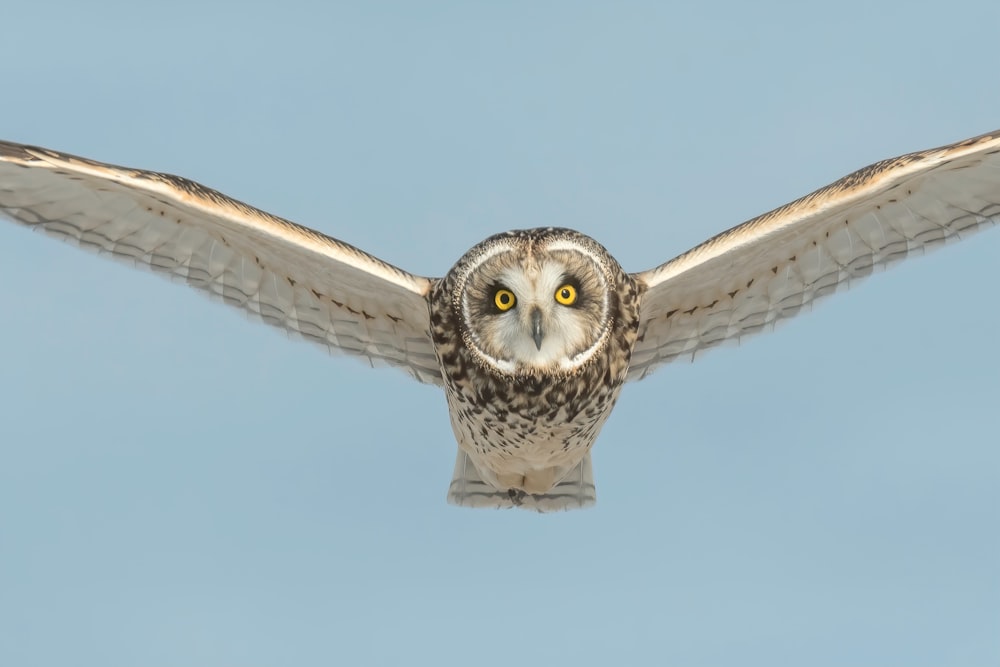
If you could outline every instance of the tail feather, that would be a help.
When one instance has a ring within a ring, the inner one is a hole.
[[[542,494],[530,494],[520,489],[501,490],[484,479],[466,453],[459,449],[454,473],[447,499],[450,504],[467,507],[506,508],[514,507],[542,512],[562,511],[589,507],[596,503],[596,492],[593,480],[590,452],[550,490]]]

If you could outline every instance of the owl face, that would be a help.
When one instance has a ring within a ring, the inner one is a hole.
[[[506,234],[488,239],[468,252],[453,295],[463,323],[463,341],[482,364],[504,375],[567,373],[579,368],[606,344],[611,328],[612,291],[607,252],[588,238],[575,232],[548,229]]]

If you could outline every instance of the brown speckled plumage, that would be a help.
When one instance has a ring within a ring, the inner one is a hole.
[[[271,215],[190,180],[162,173],[125,168],[32,146],[0,141],[0,214],[24,226],[177,279],[264,322],[338,352],[403,369],[419,381],[444,386],[459,450],[448,500],[469,506],[520,507],[546,511],[588,506],[596,497],[589,452],[625,381],[639,379],[663,364],[762,331],[869,275],[900,260],[996,224],[1000,216],[1000,131],[875,163],[799,199],[728,230],[650,270],[627,274],[601,245],[584,235],[567,229],[549,228],[500,233],[473,247],[441,280],[413,275],[335,238]]]
[[[562,470],[551,480],[558,483],[562,474],[575,468],[587,454],[614,405],[624,383],[637,330],[641,288],[599,244],[584,235],[568,229],[549,228],[514,231],[494,236],[472,248],[432,290],[430,301],[431,334],[442,369],[453,428],[461,450],[469,456],[483,480],[500,490],[488,504],[520,504],[525,500],[520,491],[530,492],[530,473],[510,487],[501,480],[522,477],[526,459],[540,467],[553,466]],[[609,295],[610,334],[596,353],[584,365],[564,373],[531,372],[517,375],[503,373],[483,362],[467,347],[462,333],[471,325],[462,317],[460,289],[472,263],[501,238],[525,249],[553,239],[565,239],[584,245],[603,261],[601,268],[613,288]],[[549,493],[549,487],[535,490]],[[569,507],[577,503],[568,498]]]

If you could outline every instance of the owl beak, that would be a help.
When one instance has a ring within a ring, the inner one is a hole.
[[[532,309],[531,314],[531,320],[532,336],[537,349],[540,351],[543,337],[542,324],[542,313],[537,307]]]

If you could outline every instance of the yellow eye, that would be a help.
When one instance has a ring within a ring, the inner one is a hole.
[[[573,305],[577,299],[577,291],[572,285],[566,284],[558,289],[555,294],[555,298],[557,302],[565,306]]]
[[[496,291],[494,298],[494,302],[498,310],[504,312],[509,310],[514,307],[516,300],[515,295],[510,290],[504,289],[500,289]]]

